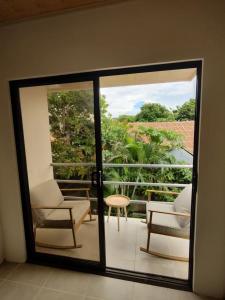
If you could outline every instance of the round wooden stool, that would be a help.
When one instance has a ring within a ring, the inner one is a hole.
[[[107,222],[109,222],[109,218],[111,213],[111,209],[112,207],[117,208],[117,215],[118,229],[119,232],[120,228],[120,209],[124,209],[125,216],[127,222],[127,212],[126,207],[129,205],[130,199],[129,197],[122,195],[110,195],[112,196],[108,196],[105,200],[106,205],[109,207],[108,211],[108,215]]]

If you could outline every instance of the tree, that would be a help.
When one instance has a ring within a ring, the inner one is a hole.
[[[55,92],[48,95],[49,113],[52,152],[53,162],[82,162],[93,161],[95,158],[95,142],[94,127],[93,104],[93,92],[90,90],[76,90],[78,91],[60,92]],[[56,171],[57,177],[69,178],[78,175],[83,177],[87,174],[85,168],[80,167],[76,169],[71,167],[69,168],[57,168]]]
[[[182,137],[175,132],[150,128],[145,128],[144,126],[140,126],[135,133],[129,132],[127,125],[117,120],[110,119],[106,119],[106,122],[103,122],[102,127],[103,157],[105,163],[130,163],[155,164],[164,163],[168,164],[175,163],[175,159],[170,152],[173,149],[182,146]],[[127,167],[121,168],[114,167],[109,169],[108,168],[104,170],[105,180],[118,181],[137,182],[138,185],[131,186],[126,186],[118,184],[114,185],[108,185],[104,187],[104,192],[105,196],[112,194],[119,193],[124,194],[132,198],[136,198],[140,199],[145,193],[145,188],[139,186],[138,182],[179,182],[179,174],[175,173],[173,169],[167,169],[163,170],[159,169],[131,168]],[[161,200],[171,200],[170,198],[166,199],[164,197],[160,197]]]
[[[136,116],[136,121],[142,122],[146,122],[165,121],[170,121],[174,120],[173,112],[172,112],[162,105],[157,103],[147,103],[149,104],[145,104],[141,107],[141,111]]]
[[[94,126],[93,103],[93,92],[89,90],[61,92],[56,92],[49,94],[48,98],[49,102],[49,113],[52,148],[53,162],[95,162],[95,139]],[[128,122],[112,118],[108,113],[108,103],[103,95],[100,100],[101,110],[103,163],[134,163],[153,164],[162,163],[171,164],[176,163],[174,156],[170,153],[172,149],[182,146],[182,137],[174,132],[139,126],[135,132],[130,131]],[[126,186],[118,184],[112,184],[104,186],[104,196],[119,193],[125,194],[134,199],[143,199],[145,193],[146,187],[139,186],[137,182],[190,182],[191,176],[191,170],[184,170],[183,174],[180,170],[165,168],[166,169],[155,168],[155,169],[120,167],[104,168],[104,175],[106,180],[136,182],[137,184],[130,186]],[[89,179],[92,169],[85,167],[80,166],[76,167],[58,167],[54,169],[56,178],[67,179]],[[172,200],[168,197],[160,196],[156,200]]]
[[[195,99],[191,99],[187,101],[183,104],[183,105],[179,107],[178,105],[177,110],[174,111],[175,117],[175,119],[179,121],[194,120],[195,118],[195,109],[196,103]]]
[[[95,138],[94,115],[94,110],[93,91],[88,89],[80,90],[64,92],[57,92],[49,93],[48,97],[49,117],[51,138],[52,156],[53,162],[68,162],[72,163],[83,162],[95,162]],[[90,178],[91,168],[79,167],[65,167],[67,168],[58,167],[54,169],[57,178]],[[101,96],[100,101],[102,119],[106,118],[106,116],[108,105],[104,96]]]
[[[136,118],[136,116],[130,115],[121,115],[116,119],[122,122],[128,122],[126,123],[131,122],[135,122]]]

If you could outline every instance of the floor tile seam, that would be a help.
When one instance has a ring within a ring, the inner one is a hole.
[[[3,280],[7,279],[6,278],[5,276],[3,277],[0,276],[0,281]]]
[[[130,300],[135,300],[134,296],[135,286],[135,282],[132,282],[132,291]]]
[[[9,278],[13,276],[12,275],[16,273],[16,272],[20,267],[23,268],[21,267],[25,265],[38,266],[35,264],[34,264],[23,263],[19,264],[19,266],[15,266],[17,267],[10,273],[6,279],[10,280],[8,281],[21,282],[21,280],[17,280],[11,279]],[[39,284],[32,284],[31,282],[31,286],[32,285],[42,286],[43,283]]]
[[[19,282],[12,281],[7,279],[4,279],[0,284],[0,288],[1,290],[1,286],[5,283],[10,282],[18,284],[22,286],[33,287],[38,288],[38,290],[36,294],[35,292],[35,294],[32,298],[32,300],[35,300],[37,294],[39,294],[39,293],[41,289],[41,287],[28,284]]]
[[[42,287],[45,283],[49,277],[50,275],[53,271],[50,267],[49,269],[49,274],[47,274],[47,278],[44,280],[43,281],[43,282],[39,284],[40,283],[33,283],[29,281],[23,280],[25,281],[20,280],[12,279],[9,277],[14,274],[13,273],[11,274],[10,275],[10,276],[6,278],[9,281],[23,283],[23,281],[26,285],[27,284],[38,287]],[[19,264],[22,265],[26,265],[24,264]],[[15,269],[15,270],[16,271],[18,268]],[[32,267],[32,264],[28,264],[31,265]],[[36,266],[38,265],[33,265]]]
[[[93,300],[107,300],[104,298],[100,297],[86,296],[85,296],[84,300],[90,300],[88,299]]]
[[[39,288],[42,290],[40,291],[44,290],[48,290],[51,291],[58,292],[69,295],[74,296],[80,296],[84,297],[87,296],[83,293],[80,293],[68,291],[60,289],[51,288],[43,286]]]
[[[37,298],[40,294],[42,289],[40,286],[37,292],[33,297],[32,300],[38,299]]]
[[[41,287],[45,287],[45,286],[51,275],[52,273],[53,275],[54,271],[51,267],[49,270],[49,272],[45,279],[41,285]]]
[[[54,274],[54,272],[58,272],[62,271],[62,272],[68,269],[63,269],[59,268],[55,267],[57,268],[53,267],[55,268],[51,268],[49,273],[47,277],[44,281],[42,285],[40,286],[44,288],[45,288],[48,281],[52,274]]]
[[[13,273],[13,272],[17,270],[20,264],[19,263],[10,271],[9,272],[6,276],[2,277],[0,277],[0,279],[3,278],[1,279],[6,279],[10,277]]]
[[[19,284],[24,285],[35,287],[39,288],[43,287],[39,284],[31,283],[26,281],[16,280],[9,279],[5,279],[6,282],[10,282]]]
[[[70,293],[68,294],[74,295],[85,296],[85,292],[83,293],[84,292],[80,293],[76,292],[66,291],[62,289],[54,288],[47,286],[47,283],[49,279],[52,274],[54,275],[54,270],[52,270],[46,279],[44,283],[41,287],[44,289],[48,289],[50,290],[66,293]],[[89,275],[90,274],[79,272],[75,272],[78,273],[85,274]],[[90,279],[87,275],[87,280],[90,281],[91,279],[91,277]]]
[[[0,279],[0,289],[1,287],[4,283],[5,281],[6,283],[6,279]]]
[[[88,297],[88,293],[91,283],[91,278],[88,279],[87,288],[85,289],[84,296],[85,298]],[[95,275],[99,277],[100,276],[102,275]],[[90,296],[89,295],[89,297],[90,297]]]
[[[136,240],[135,247],[136,245],[135,250],[135,262],[136,260],[136,256],[139,254],[137,253],[139,249],[140,252],[140,249],[141,245],[138,246],[138,237],[139,239],[138,235],[138,231],[136,228]],[[147,235],[146,238],[147,240]]]
[[[140,254],[137,253],[140,251],[140,246],[141,248],[140,244],[139,247],[137,242],[135,245],[136,246],[135,249],[135,259],[136,261],[136,257]]]

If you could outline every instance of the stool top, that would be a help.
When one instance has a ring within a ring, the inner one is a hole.
[[[122,195],[113,195],[109,196],[105,198],[105,202],[108,206],[115,207],[125,207],[129,204],[130,200],[130,198],[126,196]]]

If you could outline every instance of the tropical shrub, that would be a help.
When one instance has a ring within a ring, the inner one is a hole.
[[[62,92],[54,92],[48,95],[51,139],[53,162],[95,162],[95,137],[93,107],[93,92],[89,90]],[[139,126],[135,132],[129,129],[129,124],[119,119],[113,119],[107,112],[108,106],[104,97],[101,97],[102,142],[103,163],[163,164],[172,164],[177,162],[171,151],[182,146],[182,137],[174,132],[165,130],[161,130]],[[187,183],[191,181],[192,171],[188,169],[154,168],[156,169],[142,168],[115,167],[104,169],[105,180],[118,181],[135,182],[135,185],[125,186],[119,184],[105,185],[104,190],[105,196],[116,193],[121,193],[127,195],[133,199],[142,199],[147,196],[145,194],[146,187],[139,187],[138,182],[158,182]],[[78,166],[80,167],[61,167],[55,168],[55,178],[68,179],[90,179],[91,168]],[[173,199],[168,196],[157,196],[157,200],[171,201]],[[165,108],[163,117],[171,117],[171,112]],[[160,109],[154,116],[160,117]]]
[[[194,120],[195,118],[195,111],[196,103],[195,99],[190,99],[190,100],[185,102],[182,106],[178,106],[176,110],[174,112],[175,118],[176,120],[181,121]]]

